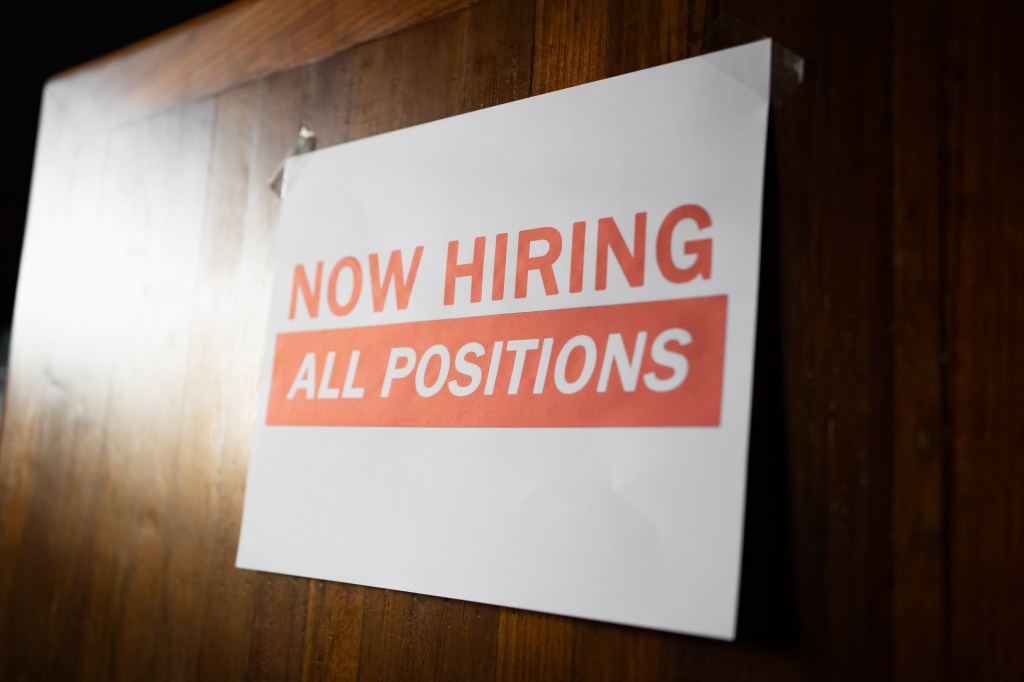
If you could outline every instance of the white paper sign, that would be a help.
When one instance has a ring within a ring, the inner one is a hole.
[[[318,151],[290,161],[288,187],[281,211],[269,328],[237,566],[724,638],[734,637],[742,539],[771,44],[764,41]]]

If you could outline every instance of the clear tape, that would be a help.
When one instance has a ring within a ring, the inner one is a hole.
[[[773,39],[772,44],[771,103],[773,107],[780,107],[803,81],[805,72],[805,60],[800,56]],[[707,52],[729,48],[770,37],[763,34],[728,13],[723,12],[714,20],[709,28],[709,43]]]
[[[300,129],[296,141],[291,149],[278,165],[268,183],[274,193],[283,198],[286,193],[288,184],[288,176],[295,174],[286,172],[288,161],[292,158],[315,150],[317,146],[317,140],[315,132],[303,125]]]

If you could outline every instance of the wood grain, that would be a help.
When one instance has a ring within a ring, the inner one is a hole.
[[[898,7],[894,12],[894,29],[903,39],[894,42],[893,121],[893,214],[894,316],[901,322],[894,327],[893,556],[894,673],[901,678],[945,679],[948,674],[948,635],[946,594],[946,520],[944,514],[949,461],[948,403],[949,382],[943,367],[949,344],[944,277],[949,266],[943,231],[947,227],[941,203],[943,170],[947,162],[942,146],[942,116],[921,116],[921,111],[942,111],[941,74],[936,69],[922,74],[918,66],[921,60],[939,60],[941,47],[935,38],[941,28],[939,8],[921,12],[920,8]]]
[[[355,45],[378,38],[471,5],[475,0],[242,0],[71,71],[49,82],[46,96],[74,106],[74,111],[65,113],[78,125],[111,126],[216,93],[233,85],[324,58]]]
[[[1022,9],[999,1],[985,11],[946,3],[826,3],[680,0],[348,2],[262,0],[238,4],[54,80],[46,93],[16,313],[5,419],[0,437],[0,679],[290,679],[313,680],[1022,679],[1018,634],[1024,626],[1024,476],[1020,378],[1024,373],[1024,250],[1019,187],[1024,186],[1024,145],[1017,131],[1024,105],[1011,65]],[[775,38],[807,61],[806,81],[772,108],[766,182],[760,318],[738,642],[727,643],[459,601],[234,569],[268,299],[278,201],[266,182],[303,124],[315,130],[322,147],[684,58],[721,44],[724,25]]]
[[[1024,18],[1020,5],[998,2],[983,16],[957,5],[948,14],[944,55],[947,77],[943,80],[944,148],[947,154],[940,196],[943,200],[948,332],[947,413],[951,451],[946,484],[948,645],[950,676],[1015,679],[1024,676],[1024,662],[1015,639],[993,632],[994,627],[1019,631],[1024,618],[1024,499],[1020,494],[1024,473],[1024,391],[1020,379],[1024,374],[1024,285],[1021,183],[1024,178],[1024,144],[1016,123],[1024,111],[1017,70],[1011,67],[1018,46],[1012,27]]]

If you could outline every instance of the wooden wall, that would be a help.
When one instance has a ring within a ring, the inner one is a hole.
[[[1024,680],[1024,395],[1024,222],[1022,216],[1024,99],[1013,57],[1023,19],[1020,3],[838,3],[737,0],[409,1],[260,0],[238,4],[52,81],[47,88],[18,296],[0,460],[0,679],[502,679]],[[277,201],[266,182],[303,123],[333,144],[695,55],[715,47],[723,22],[772,37],[806,60],[806,80],[771,109],[761,309],[739,641],[727,643],[383,590],[239,570],[233,568],[266,313]]]

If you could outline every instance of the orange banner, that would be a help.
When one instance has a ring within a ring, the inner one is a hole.
[[[287,333],[277,335],[267,425],[435,427],[549,427],[718,426],[720,418],[727,296],[461,318],[322,331]]]

